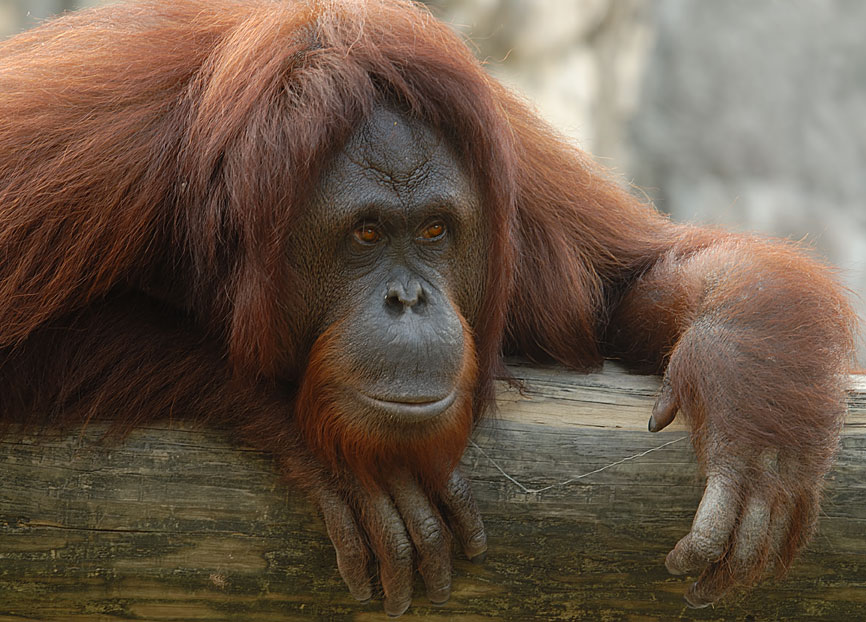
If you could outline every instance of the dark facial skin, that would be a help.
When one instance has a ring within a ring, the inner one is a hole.
[[[427,127],[385,107],[372,113],[328,168],[307,210],[302,215],[292,240],[292,262],[300,273],[315,276],[299,280],[315,287],[303,293],[308,304],[309,323],[318,333],[339,322],[341,359],[348,360],[352,372],[348,398],[363,408],[407,423],[433,418],[445,411],[455,400],[456,382],[463,364],[466,344],[458,311],[473,324],[483,293],[484,245],[479,198],[448,144]]]

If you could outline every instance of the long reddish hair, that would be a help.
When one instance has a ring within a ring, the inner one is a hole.
[[[18,343],[45,321],[107,293],[119,283],[178,282],[186,285],[169,293],[225,341],[237,371],[256,377],[301,377],[306,359],[305,337],[293,323],[292,276],[285,261],[285,245],[299,204],[304,201],[326,162],[376,103],[393,100],[449,138],[483,195],[489,240],[484,305],[472,327],[478,358],[477,396],[489,399],[512,295],[515,309],[534,299],[543,300],[562,283],[574,283],[572,299],[529,314],[512,314],[516,335],[539,335],[535,342],[519,344],[531,354],[544,342],[562,344],[559,354],[582,366],[600,361],[592,339],[605,269],[645,256],[646,246],[659,242],[651,230],[644,244],[623,245],[622,255],[597,250],[616,246],[617,228],[646,230],[647,214],[611,183],[603,181],[586,159],[539,122],[531,110],[489,77],[458,36],[416,3],[398,0],[273,2],[269,0],[147,0],[77,12],[0,44],[0,144],[20,146],[0,154],[0,247],[17,260],[0,262],[0,347]],[[617,203],[617,212],[606,220],[598,207],[606,202]],[[42,248],[54,248],[53,260],[46,263]],[[578,217],[558,220],[578,207]]]
[[[155,271],[193,286],[176,294],[213,331],[224,336],[236,369],[252,376],[301,375],[305,359],[284,292],[294,291],[284,248],[297,206],[307,197],[325,162],[378,102],[393,100],[450,138],[484,195],[490,243],[484,308],[472,330],[477,342],[482,392],[489,392],[491,370],[496,368],[514,271],[515,167],[512,133],[490,78],[451,31],[414,3],[397,1],[320,1],[277,3],[266,0],[148,0],[74,13],[1,44],[4,68],[0,76],[0,144],[19,144],[22,149],[0,153],[0,247],[18,259],[0,263],[0,347],[16,343],[46,321],[106,293],[120,281],[150,281]],[[55,247],[56,262],[44,262],[42,248]]]
[[[77,12],[0,43],[0,214],[0,349],[21,344],[35,329],[120,287],[142,288],[183,307],[221,343],[239,376],[296,381],[302,377],[315,335],[304,334],[293,275],[285,259],[294,218],[329,159],[376,104],[393,101],[449,138],[483,197],[489,243],[482,308],[470,327],[477,354],[476,403],[481,407],[492,398],[492,378],[501,371],[502,344],[525,355],[585,368],[601,363],[600,337],[622,292],[666,253],[693,253],[720,240],[719,234],[675,226],[615,185],[586,155],[549,129],[526,104],[490,78],[458,36],[419,5],[407,0],[142,0]],[[826,320],[828,328],[850,336],[851,315],[840,295],[843,320]],[[837,291],[831,279],[811,263],[799,264],[830,292]]]

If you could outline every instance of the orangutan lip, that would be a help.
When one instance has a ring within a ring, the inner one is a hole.
[[[456,400],[456,390],[444,398],[433,401],[397,401],[375,397],[356,391],[362,402],[388,414],[416,421],[433,418],[445,412]]]

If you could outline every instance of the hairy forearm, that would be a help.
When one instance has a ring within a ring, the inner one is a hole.
[[[607,334],[608,353],[640,369],[680,378],[679,389],[701,395],[704,403],[724,389],[729,409],[711,405],[683,413],[699,424],[705,410],[712,410],[717,418],[734,417],[728,425],[748,429],[754,435],[800,443],[807,439],[793,422],[798,420],[811,427],[831,428],[843,405],[839,381],[851,361],[853,316],[843,293],[828,270],[788,243],[727,234],[706,245],[693,234],[698,243],[676,245],[625,290],[612,312]],[[730,403],[741,400],[742,407]]]
[[[809,539],[816,522],[823,479],[835,453],[845,409],[844,380],[851,361],[853,316],[843,293],[828,270],[788,243],[725,234],[704,235],[700,230],[687,230],[682,242],[675,244],[642,274],[622,287],[612,308],[607,333],[608,353],[646,371],[664,372],[664,382],[649,423],[650,431],[660,430],[680,412],[689,428],[697,457],[707,476],[707,487],[691,529],[668,556],[666,563],[672,574],[702,573],[685,597],[692,606],[706,606],[737,585],[750,585],[771,569],[784,571]]]
[[[683,335],[698,323],[722,331],[732,331],[730,344],[743,356],[797,358],[799,352],[818,353],[825,362],[834,361],[847,364],[852,347],[853,315],[843,292],[827,268],[812,260],[800,249],[786,242],[700,230],[685,230],[683,236],[644,273],[617,288],[606,332],[607,354],[623,359],[625,363],[661,372]]]

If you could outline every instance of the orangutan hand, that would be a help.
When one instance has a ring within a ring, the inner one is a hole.
[[[336,549],[338,568],[352,595],[361,602],[372,599],[372,578],[368,563],[371,551],[378,564],[380,581],[384,592],[384,610],[390,617],[398,617],[411,605],[414,568],[418,568],[425,582],[428,599],[435,604],[444,604],[450,596],[451,580],[451,532],[455,535],[469,559],[476,562],[483,561],[487,548],[484,527],[467,481],[455,470],[442,490],[433,498],[429,497],[419,482],[404,472],[393,474],[378,491],[370,491],[351,481],[341,492],[335,489],[319,491],[315,496],[324,518],[328,533]]]
[[[679,541],[666,558],[666,568],[673,574],[700,574],[684,597],[689,607],[700,608],[713,603],[733,588],[751,586],[773,570],[782,575],[797,553],[808,540],[814,527],[818,509],[823,472],[813,466],[824,463],[823,456],[810,456],[798,450],[741,442],[734,444],[710,416],[705,423],[692,430],[694,443],[707,475],[706,487],[689,533]],[[656,432],[670,423],[681,405],[676,400],[670,383],[666,380],[649,422],[649,431]]]

